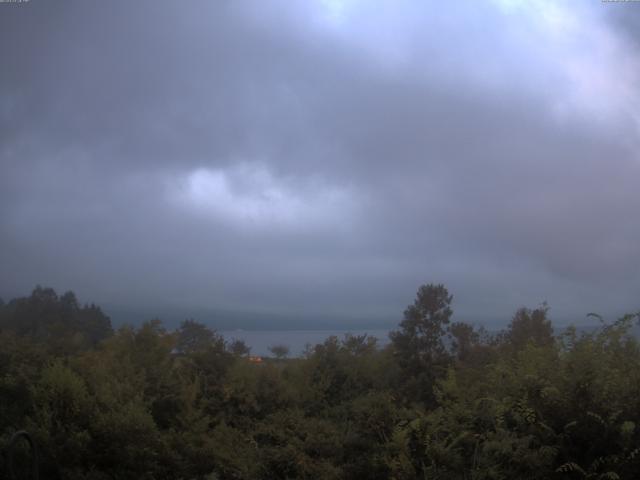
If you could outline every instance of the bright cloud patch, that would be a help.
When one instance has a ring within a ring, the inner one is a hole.
[[[519,0],[495,0],[506,14],[517,17],[518,34],[514,40],[524,42],[518,45],[519,52],[536,51],[543,54],[537,58],[541,64],[536,63],[531,67],[563,74],[557,79],[563,82],[556,87],[557,92],[556,113],[563,114],[577,111],[596,118],[607,116],[608,121],[612,118],[631,117],[638,123],[636,112],[640,99],[636,90],[639,81],[637,52],[630,51],[626,40],[605,21],[606,8],[592,9],[593,5],[576,2],[561,3],[550,0],[525,1]],[[520,30],[527,32],[529,36],[521,34]]]
[[[306,181],[302,187],[299,182],[295,188],[283,179],[277,178],[262,166],[254,164],[242,164],[229,169],[212,169],[200,168],[186,175],[179,183],[178,188],[174,188],[172,196],[176,201],[191,212],[221,218],[241,225],[258,227],[275,225],[293,227],[322,227],[347,225],[355,207],[353,196],[345,189],[331,188],[318,181]]]

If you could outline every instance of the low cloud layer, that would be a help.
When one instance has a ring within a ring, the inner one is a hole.
[[[0,295],[5,298],[26,293],[37,283],[76,291],[81,298],[123,309],[159,308],[240,311],[298,316],[300,327],[312,327],[303,319],[321,315],[337,317],[396,321],[420,283],[443,282],[453,294],[457,315],[472,321],[505,321],[516,307],[548,301],[556,319],[580,321],[591,310],[611,315],[639,309],[640,266],[639,123],[640,102],[639,5],[581,1],[568,4],[551,1],[438,2],[335,0],[312,2],[33,1],[21,4],[0,4],[0,218]]]

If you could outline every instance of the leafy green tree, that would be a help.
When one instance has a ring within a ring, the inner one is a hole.
[[[34,389],[32,401],[34,405],[30,428],[44,451],[44,467],[49,476],[59,476],[64,477],[81,464],[90,447],[91,440],[90,427],[94,399],[90,396],[83,378],[59,361],[44,369],[41,377]]]
[[[531,310],[526,308],[522,308],[518,310],[512,319],[505,335],[505,340],[509,345],[517,350],[522,349],[529,341],[540,346],[546,346],[554,344],[554,334],[551,322],[547,317],[549,308],[545,303],[541,307]]]
[[[37,286],[29,297],[14,299],[5,306],[0,313],[0,329],[13,332],[22,336],[28,336],[37,341],[44,343],[57,354],[63,355],[92,347],[113,334],[110,319],[95,305],[80,307],[74,292],[67,292],[59,297],[53,289]]]
[[[228,349],[233,355],[238,356],[246,356],[250,354],[251,348],[247,345],[245,341],[240,339],[233,339],[230,343],[229,341]]]
[[[260,462],[262,471],[259,478],[270,479],[314,478],[326,480],[344,478],[341,469],[336,463],[342,452],[341,434],[339,425],[327,418],[316,418],[307,416],[300,409],[291,409],[272,414],[259,424],[253,437],[259,448]]]
[[[78,329],[82,332],[90,346],[94,346],[113,335],[113,331],[110,319],[98,306],[91,304],[78,309],[77,314]]]
[[[443,340],[452,314],[450,306],[453,297],[443,285],[427,284],[419,288],[414,303],[406,308],[404,318],[400,324],[400,329],[390,333],[390,337],[396,357],[406,379],[405,389],[408,399],[419,399],[429,404],[433,404],[434,400],[433,387],[436,379],[444,374],[449,357]]]
[[[278,359],[281,360],[286,358],[289,354],[290,350],[288,346],[281,344],[277,344],[269,347],[269,351]]]
[[[463,322],[456,322],[451,324],[450,329],[450,335],[452,339],[451,346],[454,353],[458,360],[464,361],[468,359],[472,352],[472,350],[479,342],[479,334],[474,330],[473,326]]]
[[[388,347],[379,348],[376,339],[363,334],[332,337],[288,361],[252,364],[215,332],[194,321],[186,322],[176,332],[167,331],[159,320],[123,327],[105,337],[104,320],[96,307],[82,307],[71,292],[58,296],[50,289],[36,288],[30,297],[12,300],[0,310],[0,449],[6,446],[12,433],[24,427],[31,432],[40,448],[42,478],[78,480],[181,479],[199,480],[320,478],[492,480],[517,478],[536,480],[572,478],[635,480],[640,476],[640,342],[631,329],[640,316],[631,314],[583,334],[571,327],[555,338],[545,308],[517,311],[506,331],[496,339],[464,323],[451,323],[451,297],[442,285],[423,285]],[[100,333],[91,338],[90,321],[82,317],[82,311],[95,313]],[[6,476],[5,458],[0,454],[0,477]]]
[[[216,333],[203,324],[192,319],[182,321],[177,332],[178,336],[176,348],[180,353],[191,353],[204,351],[215,344],[219,344],[221,339]]]

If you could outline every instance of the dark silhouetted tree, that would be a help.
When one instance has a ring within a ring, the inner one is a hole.
[[[250,354],[251,348],[247,345],[245,341],[240,339],[234,339],[228,344],[228,349],[233,355],[240,356],[245,356]]]
[[[451,347],[453,352],[459,360],[463,361],[467,359],[470,354],[472,349],[479,341],[479,335],[474,329],[472,325],[462,322],[456,322],[451,324],[449,331],[451,336]]]
[[[442,284],[429,284],[419,287],[414,303],[406,309],[399,330],[390,333],[390,337],[396,358],[406,378],[406,394],[413,398],[420,398],[427,403],[432,403],[434,399],[433,390],[435,380],[443,374],[449,357],[443,339],[452,314],[450,306],[453,297]]]
[[[544,304],[542,306],[533,310],[525,308],[520,308],[515,314],[507,330],[505,337],[506,342],[516,349],[522,349],[527,343],[531,342],[538,346],[548,346],[554,343],[553,329],[550,321],[547,317],[548,309],[548,305]]]
[[[177,332],[178,335],[176,349],[182,353],[189,353],[206,350],[214,343],[218,340],[217,335],[205,325],[192,319],[189,319],[182,322]]]
[[[69,291],[59,297],[53,289],[37,286],[29,297],[18,298],[3,307],[0,317],[0,328],[22,336],[27,336],[39,342],[45,343],[51,348],[61,353],[85,349],[95,345],[113,334],[110,319],[95,305],[81,307],[74,293]]]
[[[289,354],[290,350],[288,346],[281,344],[277,344],[279,345],[274,345],[269,347],[269,351],[278,359],[282,359],[286,358]]]

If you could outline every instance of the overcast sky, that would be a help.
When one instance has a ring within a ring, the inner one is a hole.
[[[75,291],[81,299],[121,309],[221,310],[295,316],[303,328],[317,314],[348,319],[397,320],[421,283],[443,282],[453,294],[457,319],[506,322],[517,307],[549,302],[553,318],[581,322],[589,311],[612,315],[640,309],[640,3],[588,1],[405,1],[335,0],[315,1],[55,1],[34,0],[18,4],[0,3],[0,297],[26,295],[37,284]]]

